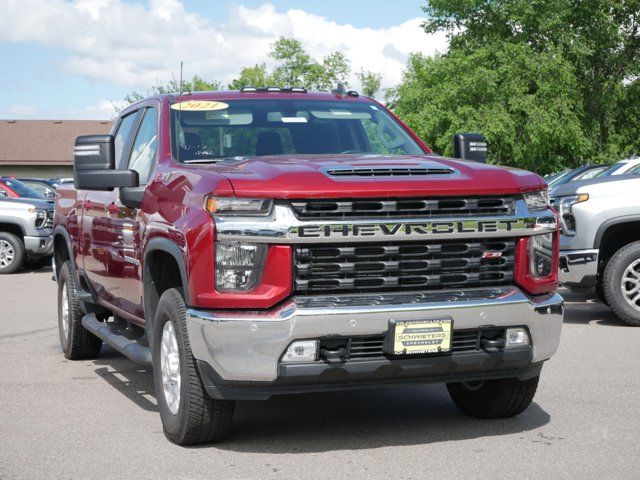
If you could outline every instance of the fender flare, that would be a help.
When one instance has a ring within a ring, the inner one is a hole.
[[[183,252],[179,246],[173,242],[165,238],[156,237],[148,241],[145,247],[144,253],[143,274],[143,304],[145,312],[145,321],[148,337],[150,340],[153,326],[153,317],[155,313],[150,311],[151,315],[147,316],[147,311],[146,306],[153,301],[150,297],[151,291],[149,287],[150,283],[150,277],[149,273],[150,263],[148,260],[151,253],[160,251],[170,255],[175,259],[179,270],[186,304],[191,305],[187,272]]]
[[[628,223],[636,222],[640,222],[640,215],[636,214],[631,215],[626,215],[607,220],[601,224],[597,231],[594,241],[593,248],[600,249],[602,240],[606,231],[611,227],[617,225]]]
[[[70,235],[66,229],[59,225],[54,228],[53,232],[54,244],[54,259],[56,255],[56,244],[55,239],[57,236],[61,236],[64,238],[67,250],[69,260],[71,264],[72,270],[76,277],[76,281],[79,285],[79,272],[76,265],[75,260],[73,253],[72,241]],[[60,265],[55,268],[62,267]]]

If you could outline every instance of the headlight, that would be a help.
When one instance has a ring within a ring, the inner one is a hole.
[[[35,227],[39,229],[43,228],[46,226],[47,218],[47,211],[38,209],[37,211],[36,209],[36,216]]]
[[[525,194],[524,197],[528,210],[533,211],[540,211],[548,209],[550,207],[550,203],[548,193],[546,189],[542,191],[534,192]]]
[[[211,214],[227,215],[246,216],[265,216],[269,214],[272,206],[272,201],[267,199],[250,199],[230,197],[207,197],[205,203],[205,209]]]
[[[580,195],[563,196],[555,198],[554,202],[554,206],[557,210],[559,214],[562,234],[566,236],[575,236],[576,232],[576,224],[572,209],[574,205],[587,201],[589,198],[589,194],[578,194]]]
[[[220,242],[216,244],[216,261],[215,278],[216,290],[221,291],[246,291],[250,290],[256,286],[260,280],[266,255],[267,246],[263,244],[253,244],[231,243]]]
[[[529,251],[530,264],[529,271],[534,278],[541,278],[548,277],[553,271],[554,252],[553,251],[553,233],[546,233],[548,234],[537,235],[530,237],[530,253]]]

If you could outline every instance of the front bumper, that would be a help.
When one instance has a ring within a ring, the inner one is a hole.
[[[588,288],[596,286],[598,263],[599,249],[591,249],[589,250],[560,250],[560,261],[559,278],[561,283],[567,286],[574,287],[583,287]]]
[[[410,294],[356,295],[317,297],[295,297],[280,307],[264,312],[215,311],[188,310],[187,318],[188,332],[193,356],[198,360],[207,391],[216,398],[264,398],[272,394],[384,384],[399,381],[458,381],[478,378],[521,377],[535,374],[542,362],[551,357],[558,348],[563,317],[563,299],[557,293],[531,298],[516,287]],[[480,350],[472,352],[431,357],[328,363],[321,360],[304,364],[282,364],[279,359],[293,340],[343,336],[384,335],[389,327],[389,320],[418,320],[444,316],[453,317],[454,331],[492,326],[496,327],[527,326],[533,346],[523,349],[491,353]]]
[[[24,236],[25,249],[29,257],[34,258],[48,256],[53,254],[53,235],[48,235],[46,236]]]

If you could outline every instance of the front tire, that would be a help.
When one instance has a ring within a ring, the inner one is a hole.
[[[521,381],[514,378],[487,380],[476,382],[448,383],[447,387],[452,400],[463,413],[481,419],[512,417],[521,413],[530,405],[534,397],[539,380],[539,375],[527,380]]]
[[[74,274],[70,262],[66,261],[61,267],[58,282],[58,322],[61,347],[66,358],[72,360],[96,358],[99,354],[102,346],[102,340],[85,329],[82,325],[83,314],[77,294],[77,288]]]
[[[223,401],[210,398],[206,392],[194,358],[192,354],[186,326],[186,305],[180,292],[175,289],[169,289],[163,293],[159,301],[153,326],[152,345],[154,381],[157,401],[165,435],[170,441],[183,446],[210,443],[222,440],[230,434],[235,404],[233,401]]]
[[[8,232],[0,232],[0,274],[10,274],[16,272],[23,265],[25,257],[25,249],[24,244],[20,238],[13,234]]]
[[[640,242],[633,242],[618,250],[609,261],[605,269],[603,280],[604,294],[608,305],[619,319],[631,325],[640,326]]]

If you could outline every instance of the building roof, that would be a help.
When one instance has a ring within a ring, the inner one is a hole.
[[[0,165],[31,165],[35,166],[50,165],[73,165],[73,147],[77,136],[93,134],[108,134],[113,123],[109,121],[83,120],[0,120]]]

